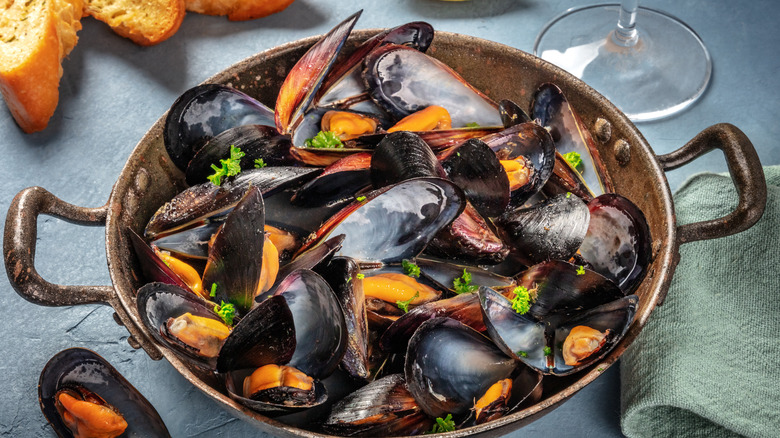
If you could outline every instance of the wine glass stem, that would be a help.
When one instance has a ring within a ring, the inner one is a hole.
[[[617,44],[624,47],[631,47],[637,44],[638,40],[638,34],[636,28],[636,14],[638,7],[638,0],[622,0],[621,5],[618,23],[612,39]]]

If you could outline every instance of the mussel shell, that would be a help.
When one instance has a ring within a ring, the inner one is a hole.
[[[542,203],[528,208],[521,208],[506,212],[499,218],[495,222],[505,241],[510,243],[525,265],[531,265],[553,259],[568,260],[576,253],[586,236],[590,219],[588,207],[580,198],[570,195],[560,195],[548,199]]]
[[[501,263],[509,253],[510,249],[494,231],[492,225],[481,216],[471,204],[467,202],[463,212],[449,225],[436,234],[426,249],[426,254],[443,257],[468,263],[493,264]]]
[[[189,362],[203,368],[212,369],[216,368],[216,359],[203,357],[192,348],[168,334],[166,326],[169,319],[178,317],[188,312],[194,315],[222,322],[218,315],[214,312],[213,307],[196,295],[179,287],[162,283],[147,283],[137,291],[136,303],[140,317],[147,329],[159,343],[172,349]]]
[[[223,344],[216,362],[216,370],[222,373],[251,367],[255,368],[270,364],[284,364],[290,361],[297,346],[293,314],[286,301],[279,297],[272,297],[259,304],[246,314],[234,328]]]
[[[190,291],[189,286],[169,267],[158,257],[150,246],[136,233],[131,229],[127,230],[142,271],[147,281],[164,283],[177,286],[185,290]]]
[[[178,168],[185,171],[189,162],[195,153],[204,143],[218,134],[230,128],[249,124],[274,125],[274,112],[266,106],[238,90],[223,85],[207,84],[197,86],[183,93],[173,104],[166,118],[163,136],[165,147],[171,159]]]
[[[401,118],[432,105],[438,105],[447,109],[451,117],[453,127],[463,127],[470,123],[476,123],[481,126],[501,126],[501,121],[496,104],[472,86],[445,64],[418,51],[407,47],[389,44],[378,48],[366,57],[365,67],[363,77],[372,99],[394,116]]]
[[[323,404],[328,398],[328,393],[325,387],[321,381],[315,379],[313,383],[314,397],[314,401],[310,403],[296,403],[291,400],[285,403],[276,403],[244,397],[243,392],[243,379],[252,373],[255,369],[245,369],[230,372],[225,375],[225,386],[231,399],[255,411],[264,413],[271,416],[294,412],[312,408]],[[291,388],[287,388],[293,397],[295,392]],[[277,388],[278,391],[283,392],[285,388]]]
[[[553,139],[558,152],[564,154],[574,151],[580,154],[584,169],[581,174],[587,186],[594,196],[614,191],[613,185],[607,173],[591,134],[578,115],[571,106],[560,88],[550,83],[545,83],[540,86],[535,95],[531,115],[541,126],[548,128]]]
[[[509,182],[506,172],[496,155],[486,143],[478,139],[469,139],[465,143],[447,150],[446,155],[440,157],[442,166],[447,173],[449,179],[463,189],[469,201],[483,217],[492,217],[497,216],[504,212],[509,202],[510,197]]]
[[[419,434],[431,428],[434,421],[423,412],[407,388],[402,374],[392,374],[376,380],[352,393],[334,405],[329,416],[322,424],[323,429],[329,433],[342,436],[407,436]]]
[[[404,131],[387,134],[376,147],[372,156],[370,168],[371,174],[371,180],[375,188],[379,188],[417,177],[442,177],[446,174],[431,148],[415,133]]]
[[[170,434],[156,410],[113,366],[95,352],[81,348],[71,348],[62,351],[53,356],[44,367],[39,378],[38,389],[40,407],[46,419],[60,438],[73,437],[72,433],[63,422],[55,406],[55,394],[62,388],[72,386],[80,386],[98,395],[120,412],[128,424],[122,437],[157,438],[170,438]]]
[[[265,238],[265,221],[263,199],[258,188],[250,187],[245,196],[228,215],[223,226],[214,236],[209,252],[208,260],[202,278],[206,289],[216,287],[214,298],[215,302],[225,302],[235,305],[237,314],[242,315],[252,307],[262,273],[262,257]]]
[[[238,148],[245,154],[240,161],[241,168],[245,170],[254,168],[256,159],[262,159],[268,166],[288,166],[297,163],[289,152],[292,145],[289,136],[279,135],[274,127],[262,125],[243,125],[226,130],[207,141],[195,154],[188,164],[186,171],[186,180],[188,184],[193,185],[206,182],[208,176],[213,174],[212,165],[220,166],[220,160],[229,158],[231,146]]]
[[[350,155],[341,159],[324,169],[321,175],[307,183],[295,192],[291,200],[292,204],[303,206],[318,206],[327,205],[333,202],[353,197],[358,192],[371,185],[370,172],[371,154],[364,152]]]
[[[455,320],[448,318],[435,318],[423,323],[414,334],[409,343],[405,361],[405,376],[408,388],[425,412],[432,417],[443,417],[449,413],[456,415],[465,413],[472,407],[475,400],[482,396],[492,384],[511,375],[518,364],[514,360],[506,356],[487,338],[470,328]]]
[[[588,205],[591,217],[590,225],[580,250],[583,259],[597,272],[612,280],[627,294],[632,292],[643,278],[650,261],[652,251],[649,227],[642,211],[626,198],[616,194],[606,194],[593,199]]]
[[[341,367],[352,376],[358,379],[368,380],[370,373],[368,359],[368,340],[369,336],[365,300],[363,289],[363,280],[359,278],[360,268],[354,260],[346,257],[338,257],[333,259],[326,265],[314,270],[326,280],[336,295],[343,310],[347,333],[347,347],[341,362]]]
[[[499,102],[499,111],[503,125],[506,128],[516,125],[528,122],[532,122],[533,120],[524,110],[511,100],[504,99]]]
[[[413,258],[420,253],[437,232],[450,223],[463,209],[465,202],[465,196],[460,188],[448,181],[436,178],[418,178],[402,182],[367,195],[365,200],[355,202],[325,223],[309,246],[314,246],[321,240],[333,235],[345,234],[345,241],[337,254],[354,258],[360,262],[377,263],[391,263]]]
[[[414,261],[420,268],[422,275],[430,279],[441,287],[454,291],[453,279],[460,278],[463,274],[466,269],[471,276],[471,284],[478,286],[485,286],[498,289],[501,288],[513,287],[516,283],[513,278],[500,275],[477,266],[463,265],[443,260],[419,257]]]
[[[295,326],[296,345],[293,357],[289,360],[289,365],[298,369],[309,376],[319,379],[329,376],[337,367],[346,351],[348,334],[343,311],[335,294],[328,284],[321,276],[310,270],[296,270],[286,277],[275,290],[274,294],[285,299],[292,313]]]
[[[155,246],[162,250],[191,259],[199,259],[206,260],[208,257],[208,243],[211,238],[223,224],[225,220],[215,220],[201,225],[185,229],[181,231],[166,235],[150,242]],[[163,280],[152,280],[155,281],[165,281]],[[138,248],[136,252],[138,255]]]
[[[291,262],[281,267],[278,272],[276,281],[267,292],[256,297],[256,302],[261,302],[268,297],[273,295],[276,287],[293,272],[298,270],[305,269],[313,270],[318,266],[327,265],[336,252],[340,249],[345,237],[342,235],[338,235],[293,258]]]
[[[302,167],[280,167],[276,166],[247,170],[217,186],[209,182],[190,187],[177,195],[157,210],[147,224],[144,233],[145,238],[153,239],[187,228],[222,219],[238,202],[245,194],[250,186],[257,187],[265,198],[288,187],[303,183],[316,176],[322,170]]]

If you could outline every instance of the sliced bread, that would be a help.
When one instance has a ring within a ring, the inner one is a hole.
[[[294,1],[292,0],[186,0],[186,7],[188,11],[209,15],[216,15],[218,16],[227,15],[228,19],[234,21],[250,20],[267,16],[282,11]]]
[[[179,29],[185,14],[185,0],[85,0],[85,15],[89,15],[109,25],[117,34],[130,39],[139,45],[148,46],[162,42],[171,36]]]
[[[80,20],[83,12],[83,0],[0,0],[0,89],[9,109],[19,126],[27,133],[39,131],[46,127],[56,108],[59,98],[59,82],[63,72],[61,65],[62,59],[71,51],[78,41],[77,33],[81,28]]]

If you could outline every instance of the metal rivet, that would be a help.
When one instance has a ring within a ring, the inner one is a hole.
[[[618,163],[622,166],[626,166],[629,162],[631,157],[630,144],[621,138],[620,140],[616,141],[613,149],[615,158]]]
[[[114,321],[120,326],[124,326],[124,323],[116,312],[114,312],[112,316],[113,316]]]
[[[611,138],[612,134],[612,130],[611,123],[603,118],[598,118],[594,125],[594,130],[596,138],[602,143],[607,143]]]
[[[134,349],[140,349],[141,347],[140,343],[132,336],[131,336],[127,338],[127,340],[128,344]]]
[[[147,170],[143,168],[140,168],[136,176],[135,181],[135,187],[139,192],[143,192],[147,189],[150,179],[149,175]]]

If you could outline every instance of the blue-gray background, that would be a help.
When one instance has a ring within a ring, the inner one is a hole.
[[[358,9],[365,10],[356,28],[389,27],[415,20],[429,21],[436,29],[474,35],[531,52],[536,33],[550,19],[567,8],[587,4],[580,1],[525,0],[475,0],[460,3],[429,0],[376,1],[358,0],[298,0],[282,13],[254,21],[232,23],[223,18],[188,14],[178,33],[158,46],[143,48],[112,33],[106,25],[90,18],[84,19],[79,43],[64,64],[60,102],[47,130],[30,136],[20,132],[4,104],[0,105],[0,213],[5,212],[13,196],[25,187],[39,185],[72,204],[95,207],[105,204],[113,184],[133,147],[180,93],[230,65],[257,52],[307,36],[321,34]],[[216,436],[241,437],[262,435],[250,425],[235,419],[189,384],[165,361],[155,362],[126,343],[127,332],[112,321],[110,308],[96,305],[65,308],[40,308],[19,298],[4,277],[0,282],[0,437],[54,437],[38,409],[36,386],[40,370],[50,357],[66,348],[78,346],[96,350],[120,370],[157,408],[174,437]],[[765,164],[780,164],[780,124],[776,121],[780,110],[780,32],[777,25],[780,5],[772,0],[691,0],[684,2],[662,0],[642,2],[647,6],[665,10],[683,19],[699,33],[711,52],[714,65],[713,81],[703,98],[687,112],[665,121],[637,125],[658,155],[677,149],[701,130],[717,122],[732,122],[748,134]],[[102,228],[77,227],[48,217],[40,217],[37,268],[48,281],[65,284],[109,284]],[[619,436],[619,382],[617,366],[555,411],[511,436],[583,437]],[[721,154],[712,153],[668,175],[673,190],[692,172],[727,170]]]

